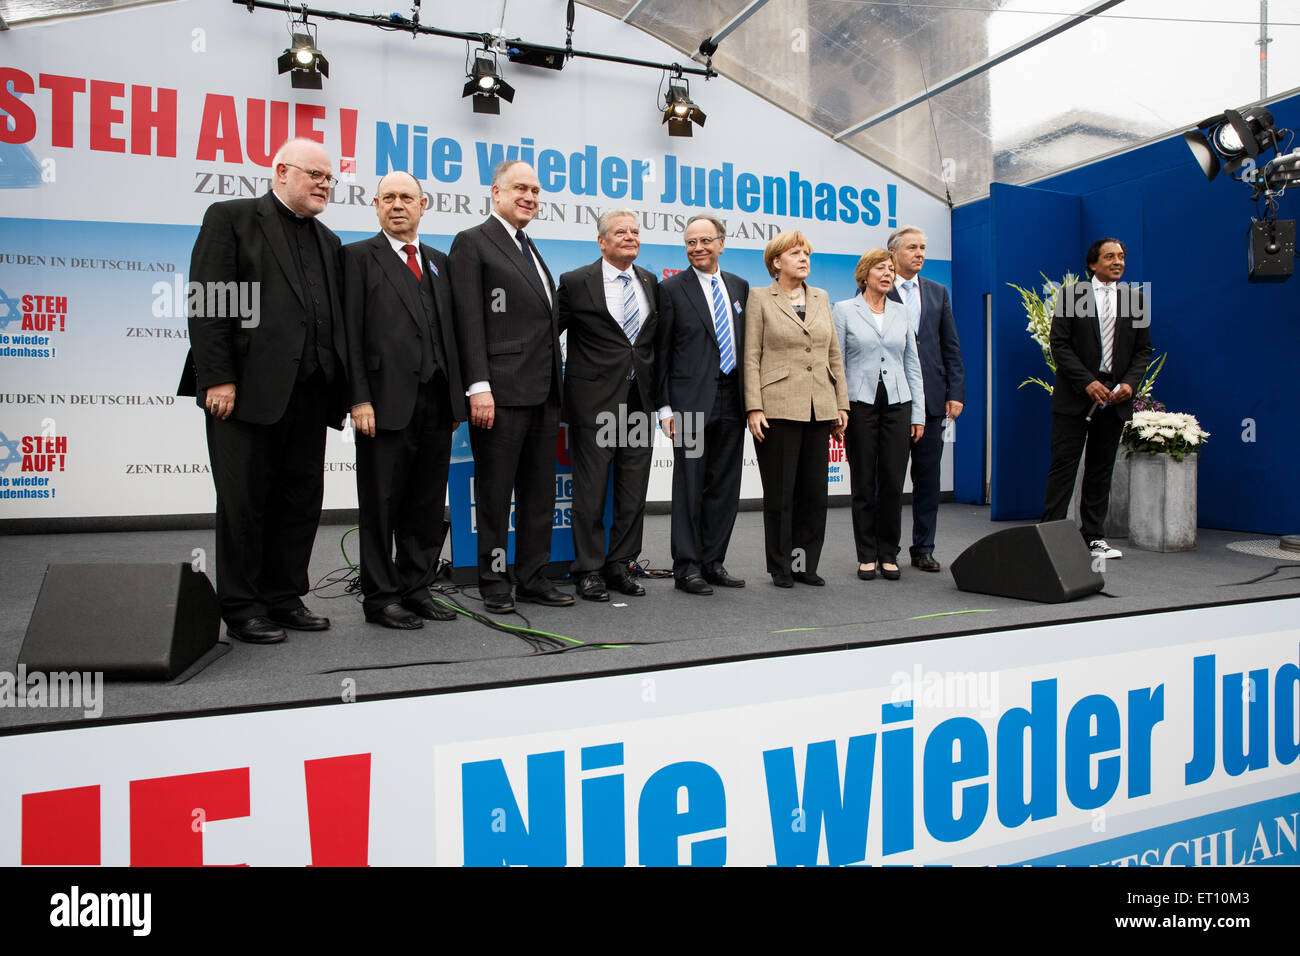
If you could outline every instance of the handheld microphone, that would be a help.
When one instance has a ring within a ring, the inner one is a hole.
[[[1108,403],[1094,402],[1085,419],[1085,423],[1091,423],[1094,413],[1099,409],[1107,407]]]

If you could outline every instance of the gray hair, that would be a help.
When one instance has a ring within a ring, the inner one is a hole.
[[[919,227],[910,225],[905,225],[893,231],[888,238],[887,243],[887,248],[892,252],[897,250],[901,244],[903,236],[910,233],[918,233],[924,240],[925,236],[924,230]]]
[[[726,229],[724,223],[719,219],[711,215],[705,214],[699,214],[691,217],[686,223],[684,229],[689,229],[692,224],[698,221],[706,221],[712,224],[716,231],[718,236],[725,239],[726,233]]]
[[[618,218],[629,217],[636,219],[638,214],[633,210],[629,208],[615,208],[606,210],[599,215],[597,222],[597,235],[603,238],[607,236],[613,220]]]
[[[502,186],[509,171],[512,167],[521,163],[527,164],[523,160],[517,159],[507,159],[498,164],[493,171],[491,186],[498,187]]]
[[[272,161],[272,170],[282,163],[287,163],[285,156],[297,152],[299,146],[310,145],[324,149],[323,145],[315,140],[304,137],[294,137],[282,144],[276,152]]]

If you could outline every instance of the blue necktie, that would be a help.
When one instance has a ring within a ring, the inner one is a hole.
[[[639,311],[630,277],[626,274],[620,274],[619,278],[623,281],[623,310],[624,316],[621,327],[629,342],[634,344],[639,331]],[[635,369],[629,372],[628,380],[630,381],[635,378]]]
[[[626,274],[620,274],[619,278],[623,281],[623,311],[624,315],[621,325],[623,331],[629,341],[634,343],[639,332],[639,311],[630,277]]]
[[[724,374],[728,374],[734,369],[735,359],[730,324],[727,319],[727,307],[718,277],[714,276],[712,282],[712,303],[715,328],[715,334],[717,338],[720,356],[720,371]]]
[[[904,297],[904,302],[909,314],[914,335],[919,335],[919,327],[921,315],[918,293],[916,287],[917,283],[915,279],[903,281]]]

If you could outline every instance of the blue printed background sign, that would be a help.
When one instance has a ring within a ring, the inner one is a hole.
[[[474,462],[469,440],[469,425],[463,422],[454,434],[449,470],[448,491],[451,516],[452,562],[454,568],[477,568],[477,507],[474,482]],[[569,454],[568,425],[561,423],[557,437],[556,484],[550,560],[555,563],[573,562],[575,555],[572,534],[573,477]],[[513,566],[515,553],[514,503],[512,498],[506,561]],[[612,475],[607,490],[604,517],[607,544],[613,510]]]

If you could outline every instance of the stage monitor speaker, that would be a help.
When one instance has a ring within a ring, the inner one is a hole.
[[[962,590],[1047,603],[1065,602],[1103,590],[1104,578],[1093,566],[1093,558],[1074,523],[1068,519],[1005,529],[988,535],[968,547],[951,565],[951,571],[958,588]]]
[[[219,604],[209,579],[186,563],[167,564],[69,564],[48,566],[17,662],[29,671],[101,671],[107,679],[168,680],[176,677],[216,644],[220,627]]]

